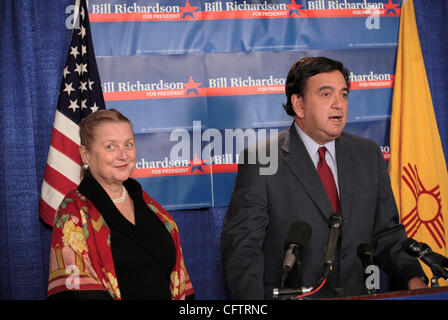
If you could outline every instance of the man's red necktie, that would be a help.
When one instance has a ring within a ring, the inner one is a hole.
[[[327,193],[333,208],[334,212],[339,213],[341,212],[340,206],[340,202],[335,182],[333,174],[325,159],[326,148],[321,146],[318,150],[319,156],[319,160],[317,168],[317,171],[322,181]]]

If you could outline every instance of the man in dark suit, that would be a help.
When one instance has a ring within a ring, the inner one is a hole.
[[[411,257],[402,251],[402,244],[407,238],[403,225],[399,224],[398,214],[382,152],[375,142],[343,131],[347,117],[349,86],[348,70],[339,62],[324,57],[302,58],[294,64],[288,74],[285,85],[287,100],[284,108],[295,120],[289,129],[268,140],[265,150],[271,150],[271,143],[277,144],[278,160],[276,174],[262,174],[260,161],[239,164],[235,187],[224,223],[221,241],[224,271],[229,297],[233,299],[261,299],[273,297],[273,288],[280,287],[285,240],[291,225],[298,221],[306,223],[312,228],[310,241],[300,254],[300,273],[291,273],[286,286],[312,286],[322,275],[324,258],[330,230],[328,224],[329,216],[335,212],[343,217],[335,262],[324,286],[312,297],[332,297],[339,294],[358,295],[367,293],[363,265],[357,254],[358,246],[363,243],[370,243],[375,249],[375,263],[409,289],[425,288],[427,279],[417,259]],[[250,148],[245,150],[243,159],[257,158],[257,148]],[[301,273],[301,283],[294,282]]]

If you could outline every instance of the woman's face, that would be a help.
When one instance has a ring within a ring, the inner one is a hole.
[[[136,153],[134,135],[130,124],[126,122],[110,122],[108,123],[103,123],[94,130],[94,136],[88,150],[85,146],[80,146],[81,156],[84,164],[88,165],[91,173],[96,180],[103,186],[120,185],[129,178],[134,169],[136,160]]]

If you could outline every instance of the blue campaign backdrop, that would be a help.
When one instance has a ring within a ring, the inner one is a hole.
[[[399,21],[398,11],[389,6],[401,1],[365,1],[377,6],[386,5],[376,19],[371,11],[355,10],[341,12],[330,7],[330,1],[220,1],[208,2],[195,0],[145,1],[111,1],[89,0],[93,37],[107,108],[117,108],[131,118],[136,132],[140,163],[163,162],[176,142],[170,141],[170,134],[175,129],[183,129],[193,138],[193,121],[200,121],[201,133],[213,128],[223,133],[225,129],[283,129],[292,121],[283,111],[284,94],[279,89],[293,61],[305,55],[327,55],[340,60],[349,67],[356,87],[351,91],[349,120],[347,130],[373,139],[381,145],[387,156],[392,89]],[[46,295],[51,229],[38,218],[38,203],[62,72],[70,41],[74,4],[72,0],[53,2],[12,0],[0,2],[0,10],[3,14],[0,31],[1,54],[0,177],[0,299],[44,299]],[[236,173],[233,169],[215,173],[206,170],[208,165],[220,164],[215,159],[204,163],[204,174],[174,175],[169,176],[149,174],[144,169],[138,179],[146,189],[170,211],[178,224],[186,262],[198,299],[222,299],[226,297],[221,265],[220,238],[222,224]],[[440,41],[448,38],[448,4],[444,1],[414,0],[423,54],[441,138],[446,159],[448,152],[448,94],[445,88],[448,81],[447,41]],[[121,12],[125,3],[132,7],[153,5],[153,10],[174,10],[172,14],[134,14]],[[248,4],[271,5],[271,10],[254,10]],[[229,151],[232,164],[239,150],[234,148]],[[201,139],[199,152],[208,142]],[[189,161],[194,160],[195,150],[191,151]],[[345,1],[354,5],[364,1]],[[324,2],[325,8],[316,8]]]

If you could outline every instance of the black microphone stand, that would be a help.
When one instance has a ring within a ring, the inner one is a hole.
[[[442,266],[438,265],[431,265],[430,268],[433,274],[433,276],[431,279],[431,288],[437,288],[439,287],[439,283],[438,282],[439,278],[444,278],[442,279],[448,280],[448,273]]]
[[[439,286],[438,282],[439,278],[439,277],[433,274],[433,277],[431,279],[431,288],[438,288]]]

